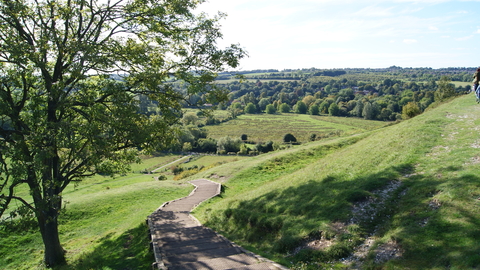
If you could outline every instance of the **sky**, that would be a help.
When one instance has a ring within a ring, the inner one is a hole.
[[[318,68],[322,69],[341,68],[385,68],[390,66],[443,68],[448,67],[480,67],[480,0],[453,1],[449,0],[208,0],[200,6],[200,10],[212,15],[220,11],[226,13],[227,17],[221,21],[223,37],[217,44],[222,47],[237,43],[248,52],[249,57],[242,60],[239,70],[270,69],[285,69]]]

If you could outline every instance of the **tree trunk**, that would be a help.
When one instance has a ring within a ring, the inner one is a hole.
[[[66,263],[65,256],[65,251],[62,247],[60,243],[59,235],[58,230],[58,212],[54,209],[49,209],[49,210],[39,215],[38,220],[41,233],[45,249],[45,253],[44,260],[47,267],[52,267],[60,265]]]

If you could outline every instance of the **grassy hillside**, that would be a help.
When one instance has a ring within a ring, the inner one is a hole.
[[[202,156],[189,159],[188,163],[178,155],[163,155],[154,157],[143,157],[143,163],[131,165],[131,173],[113,178],[101,176],[90,177],[79,183],[70,185],[63,193],[64,207],[59,220],[60,240],[67,253],[68,265],[58,268],[59,270],[76,269],[150,269],[154,258],[150,248],[148,229],[145,222],[147,216],[165,202],[186,196],[193,190],[193,186],[182,181],[174,181],[170,166],[174,164],[181,167],[200,166],[208,167],[217,164],[235,161],[247,157],[225,156]],[[35,221],[31,215],[21,220],[15,219],[13,223],[7,217],[7,222],[0,222],[0,269],[45,269],[42,264],[43,246],[40,235],[37,231]],[[160,170],[152,174],[143,174],[144,169],[149,171],[167,165],[166,170]],[[16,194],[28,197],[28,189],[24,187]],[[163,174],[169,180],[157,181],[153,179]],[[21,205],[13,203],[9,210],[14,210]]]
[[[326,140],[271,155],[263,155],[256,158],[218,167],[203,175],[215,178],[225,177],[225,191],[221,197],[201,206],[196,214],[204,223],[229,237],[233,240],[266,256],[297,269],[316,269],[327,266],[341,269],[353,264],[362,269],[471,269],[480,266],[480,244],[479,217],[480,191],[479,155],[480,141],[478,131],[480,107],[476,104],[472,95],[460,97],[412,119],[396,125],[372,131],[363,135]]]
[[[76,185],[71,185],[63,194],[65,208],[59,219],[60,239],[67,252],[68,265],[58,269],[150,269],[154,258],[149,248],[148,229],[145,223],[145,219],[164,202],[188,195],[194,187],[169,180],[165,181],[154,181],[151,175],[137,173],[145,167],[170,161],[174,156],[164,156],[166,157],[150,158],[143,164],[133,166],[132,170],[137,172],[114,178],[99,176],[89,178]],[[0,227],[0,269],[45,269],[42,264],[43,248],[40,233],[35,229],[29,229],[30,223],[35,228],[34,218],[28,218],[20,222],[10,224],[6,227]],[[19,205],[10,205],[14,208]]]

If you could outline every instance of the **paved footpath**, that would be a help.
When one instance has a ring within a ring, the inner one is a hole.
[[[289,269],[245,250],[208,228],[202,226],[194,217],[190,215],[190,211],[203,201],[220,194],[220,184],[204,179],[200,179],[189,182],[197,187],[189,196],[166,203],[148,217],[148,222],[156,261],[153,266],[154,269],[185,270],[201,270],[205,269],[212,270],[222,269],[249,270],[281,270]]]

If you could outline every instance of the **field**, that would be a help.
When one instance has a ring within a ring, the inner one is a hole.
[[[195,213],[201,221],[240,244],[267,257],[297,269],[347,268],[341,259],[347,258],[360,269],[477,269],[480,264],[480,248],[478,226],[480,222],[479,208],[480,184],[478,145],[478,131],[480,107],[474,103],[473,95],[460,97],[412,119],[396,125],[350,137],[328,139],[270,155],[263,155],[255,158],[221,166],[206,172],[202,176],[212,175],[226,179],[222,196],[202,205]],[[356,253],[363,243],[372,248],[363,252],[363,256]],[[352,253],[361,257],[351,257]]]
[[[243,134],[247,135],[249,141],[262,142],[270,141],[277,142],[282,142],[284,134],[292,133],[300,142],[307,142],[312,134],[316,134],[318,138],[336,136],[342,134],[353,134],[382,127],[390,123],[377,121],[366,121],[362,119],[354,118],[343,118],[324,116],[314,116],[298,114],[279,114],[275,115],[263,114],[254,115],[246,114],[224,123],[218,125],[206,126],[208,132],[208,136],[217,139],[227,136],[234,137],[239,137]]]

